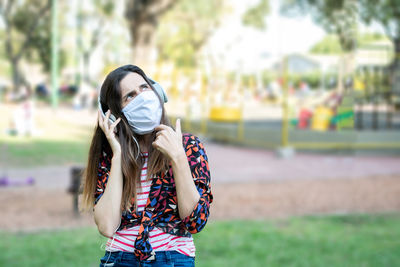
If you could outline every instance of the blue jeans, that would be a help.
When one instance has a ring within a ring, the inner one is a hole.
[[[105,251],[105,255],[100,259],[100,267],[164,267],[195,267],[195,257],[191,257],[183,254],[176,251],[155,251],[155,260],[138,261],[135,256],[134,253],[130,252],[119,251],[113,252]]]

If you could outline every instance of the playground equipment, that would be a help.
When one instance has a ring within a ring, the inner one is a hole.
[[[311,129],[319,131],[324,131],[328,129],[329,129],[331,119],[333,115],[333,113],[331,109],[323,106],[318,106],[315,110],[312,119]]]
[[[392,128],[390,123],[383,124],[385,118],[391,123],[391,113],[395,112],[395,99],[396,93],[384,78],[378,67],[369,66],[365,69],[369,72],[362,75],[353,75],[346,80],[346,89],[341,96],[336,91],[330,90],[314,92],[315,99],[301,98],[309,112],[298,113],[296,109],[298,103],[294,99],[295,95],[290,96],[288,92],[289,87],[286,63],[284,59],[282,71],[282,100],[275,104],[281,104],[282,120],[275,118],[263,125],[255,120],[243,121],[248,114],[244,113],[243,102],[253,96],[251,88],[242,83],[241,79],[233,81],[218,75],[203,77],[200,92],[199,103],[202,103],[200,120],[187,111],[182,125],[185,131],[201,133],[205,136],[225,142],[248,145],[273,149],[279,147],[292,147],[298,149],[344,149],[348,150],[371,149],[394,149],[399,148],[400,144],[397,140],[398,132],[393,130],[399,126],[394,119]],[[386,104],[392,107],[385,109],[380,106],[374,111],[369,107],[374,103]],[[367,130],[380,128],[384,131],[375,134]],[[322,108],[316,111],[313,107],[321,103]],[[233,92],[240,96],[238,102],[236,97],[231,97]],[[380,123],[372,122],[375,118]],[[376,128],[369,126],[376,124]],[[380,115],[371,115],[374,112]],[[375,98],[380,100],[375,102]]]
[[[35,179],[32,177],[27,177],[26,179],[20,180],[12,180],[8,177],[6,176],[4,176],[0,178],[0,187],[18,186],[30,185],[34,185],[35,183]]]
[[[388,67],[381,67],[374,66],[370,67],[363,67],[359,69],[356,75],[356,80],[360,81],[354,84],[354,101],[357,107],[357,110],[355,114],[355,129],[362,130],[370,128],[374,130],[380,128],[393,129],[393,114],[396,110],[396,100],[400,94],[400,92],[395,91],[395,86],[390,86],[390,71]],[[380,123],[382,116],[379,115],[385,115],[385,123]],[[386,107],[384,112],[381,107]],[[360,86],[361,83],[365,86]]]
[[[220,122],[237,122],[241,120],[242,118],[242,113],[240,109],[240,108],[235,107],[223,106],[213,106],[215,107],[211,107],[209,115],[210,120]]]

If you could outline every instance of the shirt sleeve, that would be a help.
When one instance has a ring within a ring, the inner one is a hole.
[[[191,135],[186,145],[186,153],[191,171],[193,179],[195,183],[197,189],[200,195],[200,198],[190,215],[189,215],[182,220],[186,227],[189,232],[193,234],[201,231],[205,226],[207,222],[209,215],[209,211],[210,205],[213,200],[213,196],[211,190],[210,177],[210,173],[207,155],[203,145],[197,136]]]
[[[94,197],[95,201],[93,202],[95,206],[103,194],[107,183],[111,167],[110,161],[106,152],[102,151],[102,157],[101,155],[97,170],[97,180],[96,189],[94,193]]]

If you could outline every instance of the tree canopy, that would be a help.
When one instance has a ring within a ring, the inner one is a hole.
[[[266,28],[265,20],[265,16],[270,12],[269,0],[260,0],[256,5],[248,9],[244,14],[242,18],[242,21],[244,25],[251,26],[257,29],[258,29],[262,30]]]
[[[281,9],[282,13],[288,16],[300,16],[306,14],[310,14],[314,22],[319,25],[329,34],[335,34],[338,36],[340,45],[343,51],[353,51],[356,45],[355,39],[356,35],[357,15],[357,0],[284,0]]]
[[[311,53],[318,54],[340,54],[341,50],[341,48],[339,40],[337,36],[333,34],[328,34],[320,41],[315,44],[310,50]],[[357,38],[357,46],[360,47],[364,46],[373,42],[387,39],[384,35],[377,33],[365,33],[363,34],[359,34]]]
[[[223,0],[206,0],[202,1],[180,0],[173,9],[170,10],[162,20],[161,26],[158,32],[158,40],[157,45],[159,53],[159,59],[166,60],[174,62],[176,66],[183,67],[193,67],[197,65],[197,54],[208,40],[216,29],[218,28],[223,10]]]

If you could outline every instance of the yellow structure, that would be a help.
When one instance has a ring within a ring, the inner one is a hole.
[[[354,90],[362,91],[365,90],[365,84],[362,80],[358,78],[354,78]]]
[[[222,106],[215,106],[210,108],[209,119],[213,121],[226,122],[237,122],[241,120],[242,118],[242,113],[240,109],[241,108],[236,107]]]
[[[314,130],[325,131],[329,128],[331,117],[332,119],[333,114],[332,110],[326,107],[322,106],[318,106],[315,110],[312,119],[312,123],[311,128]]]

